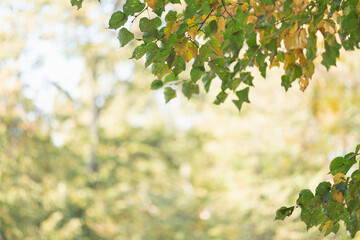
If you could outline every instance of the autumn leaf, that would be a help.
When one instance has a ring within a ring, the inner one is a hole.
[[[218,33],[217,31],[214,35],[218,40],[220,43],[224,42],[224,38],[222,33],[218,31]]]
[[[188,62],[192,59],[197,56],[198,51],[197,47],[194,43],[190,42],[187,42],[184,49],[184,59],[187,63]]]
[[[295,32],[295,42],[294,47],[297,48],[302,49],[306,48],[307,44],[307,33],[305,29],[303,28],[299,29],[299,30]]]
[[[246,1],[241,7],[241,11],[244,12],[248,9],[249,5]]]
[[[322,229],[323,234],[328,228],[332,222],[331,220],[330,220],[326,222]]]
[[[333,178],[334,184],[336,185],[340,183],[345,181],[346,179],[344,174],[340,172],[340,173],[335,174]]]
[[[155,8],[157,0],[147,0],[146,2],[150,8],[153,8],[151,9],[155,10]]]
[[[173,34],[177,32],[177,31],[181,25],[183,21],[176,21],[172,24],[171,33]]]
[[[301,77],[299,80],[300,89],[301,91],[305,91],[305,90],[309,84],[309,80],[305,78]]]
[[[341,203],[342,205],[344,200],[343,194],[339,191],[337,192],[335,192],[333,196],[337,202]]]
[[[218,20],[217,24],[219,29],[224,32],[225,32],[225,19],[222,17],[221,16]]]
[[[256,23],[258,19],[256,16],[252,15],[251,15],[247,18],[247,22],[248,24],[251,23]]]
[[[175,51],[177,55],[184,55],[186,49],[186,45],[188,41],[187,39],[179,39],[181,40],[177,40],[174,46],[174,51]]]
[[[188,36],[193,40],[196,38],[198,28],[197,26],[193,26],[189,28],[188,32]]]

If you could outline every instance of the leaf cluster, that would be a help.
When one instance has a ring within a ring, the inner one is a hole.
[[[351,152],[342,157],[337,157],[333,159],[330,165],[330,170],[329,174],[333,174],[333,185],[329,182],[322,182],[318,185],[314,194],[309,189],[305,189],[300,192],[296,204],[301,210],[300,218],[306,225],[308,230],[309,229],[314,226],[319,226],[319,231],[327,235],[332,232],[337,233],[340,227],[339,222],[344,222],[346,229],[352,238],[353,238],[360,229],[360,170],[358,169],[353,172],[349,178],[346,175],[352,167],[358,162],[357,156],[359,155],[360,143],[356,148],[355,152]],[[287,207],[284,206],[277,210],[275,220],[283,220],[292,214],[295,206]]]

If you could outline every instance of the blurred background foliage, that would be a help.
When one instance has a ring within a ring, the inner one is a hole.
[[[151,76],[141,65],[130,60],[131,47],[119,50],[114,31],[106,30],[109,14],[121,5],[121,1],[89,1],[79,13],[66,1],[3,0],[0,4],[0,163],[0,240],[27,239],[131,239],[135,240],[146,239],[321,239],[322,235],[314,228],[306,232],[305,225],[299,221],[299,212],[284,222],[273,222],[276,209],[283,205],[293,205],[301,188],[314,189],[318,182],[331,179],[327,176],[329,161],[334,157],[352,150],[359,141],[360,68],[358,52],[342,54],[338,67],[329,72],[317,65],[316,73],[307,91],[303,93],[295,86],[286,93],[280,86],[280,70],[272,70],[266,80],[257,76],[250,97],[251,103],[238,112],[230,102],[219,107],[210,104],[216,93],[201,94],[189,102],[182,96],[165,105],[161,91],[150,91]],[[343,228],[337,235],[330,235],[325,239],[349,239]]]

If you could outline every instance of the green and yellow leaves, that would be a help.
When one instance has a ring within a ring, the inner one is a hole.
[[[199,69],[199,63],[204,69],[202,74],[214,75],[222,80],[216,103],[222,103],[230,95],[237,92],[241,82],[252,87],[252,81],[243,79],[244,73],[256,68],[265,79],[267,69],[275,66],[284,68],[284,74],[281,78],[281,85],[287,90],[297,81],[302,91],[306,90],[314,73],[314,60],[318,57],[322,58],[321,62],[327,69],[336,65],[336,61],[339,56],[341,47],[350,50],[360,47],[360,34],[359,5],[353,1],[330,1],[326,0],[318,2],[303,0],[284,1],[280,0],[268,0],[264,1],[246,0],[242,1],[228,0],[224,2],[217,0],[186,0],[183,12],[169,11],[165,14],[164,10],[166,5],[179,4],[180,0],[126,0],[122,10],[114,13],[109,20],[109,29],[120,29],[130,18],[133,23],[136,18],[141,18],[138,25],[143,36],[137,37],[141,47],[135,49],[132,57],[138,59],[146,54],[146,67],[151,66],[152,72],[159,79],[165,76],[167,71],[173,71],[177,76],[184,72],[192,72],[191,79],[199,79],[199,71],[195,77],[193,69]],[[123,47],[133,38],[126,30],[121,29],[119,35],[120,42]],[[158,17],[143,17],[144,13],[151,11],[155,13]],[[71,2],[80,6],[82,1],[76,0]],[[206,89],[210,87],[211,81],[207,81]],[[241,101],[236,104],[240,110]],[[190,67],[190,71],[186,71],[186,67]]]
[[[184,60],[187,62],[188,62],[198,55],[198,49],[196,45],[192,42],[187,39],[183,39],[177,41],[174,46],[174,50],[178,56],[183,56]]]
[[[349,171],[349,169],[359,160],[355,158],[359,155],[359,144],[355,151],[347,154],[343,157],[338,157],[333,160],[330,165],[330,172],[333,176],[334,185],[329,182],[321,182],[316,189],[315,195],[308,189],[302,190],[300,193],[296,203],[301,209],[300,219],[306,224],[308,229],[314,226],[319,226],[319,231],[325,235],[338,232],[340,227],[339,221],[343,221],[352,238],[360,229],[360,173],[359,169],[353,172],[349,178],[344,175]],[[291,208],[281,207],[276,213],[275,220],[283,220],[286,216],[290,216],[292,212]]]

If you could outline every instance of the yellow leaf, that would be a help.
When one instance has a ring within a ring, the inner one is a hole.
[[[272,16],[274,16],[275,20],[278,21],[279,19],[279,17],[277,13],[273,13]]]
[[[309,84],[309,80],[305,78],[301,77],[298,82],[299,82],[300,89],[301,91],[305,91],[305,90]]]
[[[336,201],[342,204],[344,200],[343,194],[339,191],[340,192],[337,192],[333,195]]]
[[[332,221],[330,220],[326,222],[322,229],[322,232],[325,232],[330,225]]]
[[[251,7],[255,7],[256,5],[256,0],[250,0],[250,5]]]
[[[174,45],[174,50],[177,54],[178,55],[184,55],[186,49],[184,48],[186,48],[186,44],[188,40],[187,38],[183,38],[185,39],[181,39],[177,41],[176,42]]]
[[[298,30],[298,25],[296,21],[293,27],[290,31],[289,33],[290,35],[294,35]]]
[[[244,12],[248,9],[249,5],[246,1],[241,7],[241,11]]]
[[[295,57],[294,53],[290,52],[286,53],[285,52],[284,61],[284,69],[286,69],[289,64],[294,63],[295,63],[296,59],[296,55]]]
[[[257,9],[255,13],[256,16],[261,17],[266,14],[266,12],[264,8],[259,8],[261,9]]]
[[[336,24],[333,20],[329,19],[324,20],[326,21],[322,20],[324,21],[324,25],[323,26],[326,32],[329,32],[331,34],[335,34],[336,30]]]
[[[305,10],[305,9],[309,3],[308,0],[295,0],[293,1],[294,5],[299,9],[296,10],[301,11]]]
[[[218,40],[220,43],[224,42],[223,34],[218,31],[218,33],[217,31],[214,35]]]
[[[182,22],[183,21],[175,21],[172,26],[171,32],[172,34],[176,33],[180,26],[181,26]]]
[[[154,10],[155,10],[156,2],[158,0],[148,0],[146,1],[148,5],[148,6]]]
[[[219,29],[223,31],[224,33],[225,31],[225,19],[222,17],[221,16],[218,20],[217,24]]]
[[[338,174],[334,175],[333,180],[335,185],[337,185],[337,184],[345,181],[346,179],[344,174],[342,173],[336,173]]]
[[[196,38],[198,27],[196,26],[192,26],[194,27],[189,28],[188,32],[188,36],[193,40]]]
[[[207,19],[205,23],[207,24],[214,20],[217,20],[217,17],[214,15],[211,16]]]
[[[172,30],[172,28],[174,21],[170,21],[166,23],[166,27],[164,29],[164,33],[166,37],[167,40],[171,34]]]
[[[299,61],[302,66],[306,66],[304,65],[306,64],[308,60],[306,59],[304,54],[303,53],[302,49],[299,50],[302,50],[298,53],[299,59]]]
[[[275,67],[275,66],[279,67],[280,66],[280,62],[275,58],[271,58],[273,59],[270,59],[270,64],[269,68]]]
[[[258,18],[256,16],[250,15],[247,19],[247,23],[256,23]]]
[[[288,35],[288,36],[284,38],[284,43],[285,47],[288,51],[294,48],[295,39],[294,39],[293,35]]]
[[[197,47],[194,43],[190,42],[187,42],[185,46],[184,52],[183,57],[184,55],[184,59],[187,63],[188,62],[192,59],[197,56],[198,51]]]
[[[260,40],[261,43],[263,39],[265,34],[265,30],[260,30],[259,34]]]
[[[301,29],[295,32],[295,48],[299,48],[302,49],[306,48],[307,44],[307,33],[305,29],[303,28],[301,28]]]
[[[196,18],[196,16],[192,17],[194,18],[188,20],[188,22],[187,22],[189,27],[193,27],[191,25],[195,22]]]

